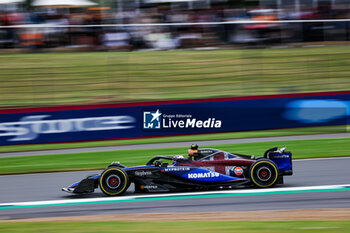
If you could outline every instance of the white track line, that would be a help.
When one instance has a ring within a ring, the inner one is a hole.
[[[149,198],[170,197],[193,196],[209,195],[220,194],[245,194],[274,193],[278,192],[299,191],[322,190],[327,189],[334,190],[343,188],[350,187],[350,184],[344,184],[342,185],[331,185],[315,186],[295,187],[279,188],[257,189],[231,190],[216,191],[196,192],[165,194],[144,195],[130,196],[107,197],[97,198],[85,198],[70,200],[59,200],[37,201],[22,202],[2,203],[1,202],[0,207],[13,206],[37,206],[59,204],[67,204],[92,203],[108,201],[117,201],[138,199]]]

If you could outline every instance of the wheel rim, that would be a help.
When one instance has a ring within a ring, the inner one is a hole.
[[[259,180],[263,181],[264,182],[268,181],[271,177],[271,170],[267,167],[264,166],[264,167],[259,168],[257,172],[257,173]]]
[[[109,188],[113,190],[113,189],[117,189],[120,186],[121,182],[120,178],[116,175],[113,174],[113,175],[108,176],[106,180],[106,183]]]

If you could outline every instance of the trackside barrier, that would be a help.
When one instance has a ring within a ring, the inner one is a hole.
[[[309,93],[279,95],[236,97],[209,99],[185,100],[113,104],[39,108],[15,109],[8,109],[0,110],[0,145],[8,145],[84,141],[136,138],[177,135],[242,131],[321,126],[344,125],[349,124],[348,119],[350,100],[350,91],[335,92]]]

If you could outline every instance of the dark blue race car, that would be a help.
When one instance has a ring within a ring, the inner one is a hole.
[[[201,190],[228,189],[238,187],[250,187],[254,186],[262,188],[267,188],[277,184],[283,184],[283,176],[293,174],[292,163],[292,154],[283,148],[279,149],[275,147],[266,151],[263,156],[257,157],[250,155],[245,155],[226,152],[215,149],[199,149],[199,155],[196,159],[180,157],[156,156],[149,160],[146,165],[131,167],[126,167],[118,162],[114,162],[107,167],[101,174],[90,176],[61,190],[72,193],[90,193],[99,187],[106,195],[113,196],[123,194],[128,188],[132,181],[135,185],[135,192],[169,192]]]

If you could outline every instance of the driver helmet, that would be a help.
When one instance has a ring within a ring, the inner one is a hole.
[[[188,154],[191,158],[191,156],[196,156],[195,152],[196,154],[198,151],[198,146],[199,148],[198,144],[193,144],[189,147],[191,148],[188,150]]]
[[[192,150],[198,150],[198,146],[199,148],[198,144],[192,144],[190,148]]]

